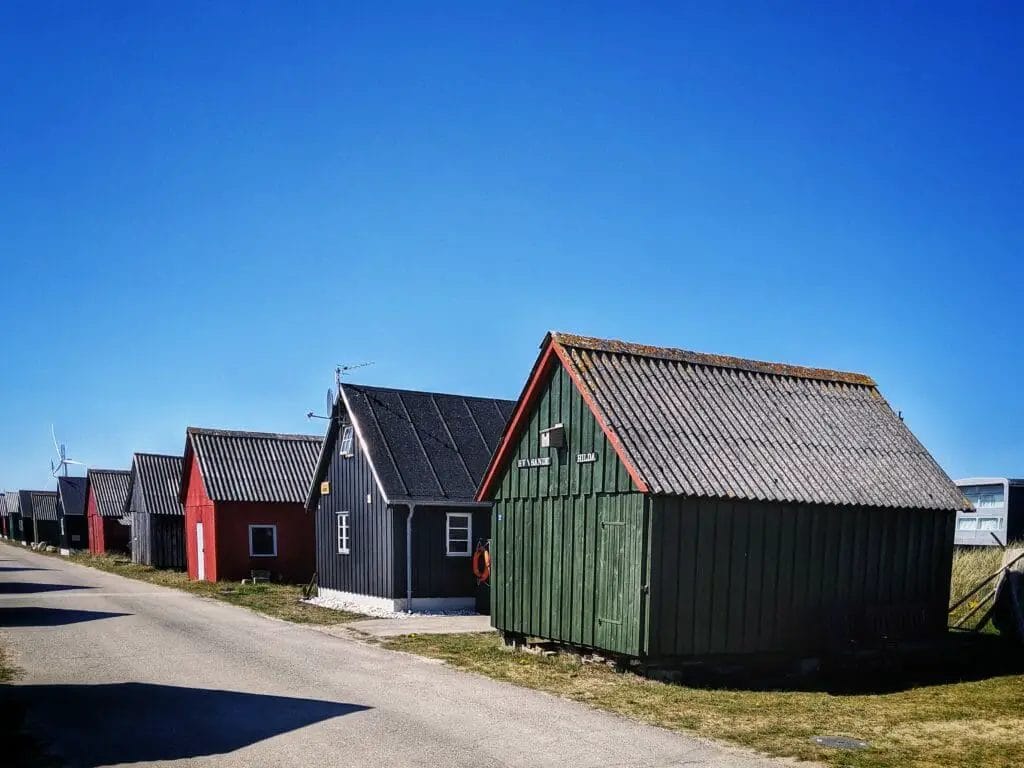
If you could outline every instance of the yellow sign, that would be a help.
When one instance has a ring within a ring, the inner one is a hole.
[[[328,495],[330,492],[330,481],[323,481],[320,485],[320,491],[321,495]]]

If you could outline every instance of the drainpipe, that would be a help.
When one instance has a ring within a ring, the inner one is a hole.
[[[416,509],[416,504],[410,503],[407,519],[406,535],[406,611],[411,613],[412,588],[412,527],[413,519]]]

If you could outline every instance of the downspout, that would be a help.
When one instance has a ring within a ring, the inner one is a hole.
[[[407,519],[406,535],[406,612],[411,613],[412,587],[412,527],[413,519],[416,509],[416,504],[410,503]]]

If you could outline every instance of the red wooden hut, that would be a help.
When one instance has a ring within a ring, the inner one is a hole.
[[[130,524],[124,515],[124,508],[127,497],[130,472],[126,470],[88,469],[86,481],[86,505],[89,551],[94,554],[101,554],[111,552],[130,552]]]
[[[315,571],[314,517],[305,512],[304,501],[322,443],[320,436],[217,430],[191,427],[187,429],[179,498],[185,508],[186,559],[191,580],[238,580],[250,577],[254,571],[268,571],[276,581],[308,582]]]

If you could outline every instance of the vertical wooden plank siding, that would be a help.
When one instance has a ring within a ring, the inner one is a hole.
[[[646,510],[644,501],[564,369],[557,365],[521,436],[519,444],[498,486],[492,513],[492,622],[497,629],[634,655],[641,652],[641,625],[647,622],[642,589],[646,581]],[[566,449],[540,449],[540,431],[559,423],[566,427]],[[550,465],[518,468],[517,459],[550,458]],[[577,462],[578,454],[597,454],[594,462]]]
[[[651,513],[651,535],[662,539],[653,546],[651,565],[649,655],[661,657],[762,652],[797,653],[824,650],[841,631],[871,631],[885,624],[917,637],[945,631],[955,513],[931,510],[891,510],[653,497]]]
[[[398,567],[393,556],[398,549],[394,540],[393,512],[384,502],[364,453],[355,437],[352,456],[340,456],[340,440],[334,447],[326,478],[330,485],[330,492],[320,498],[316,512],[315,552],[319,586],[327,589],[388,598],[405,597],[404,570],[400,580],[394,577]],[[350,554],[338,553],[337,530],[337,514],[349,511]],[[404,560],[404,524],[400,551]],[[404,508],[399,514],[404,520]]]

